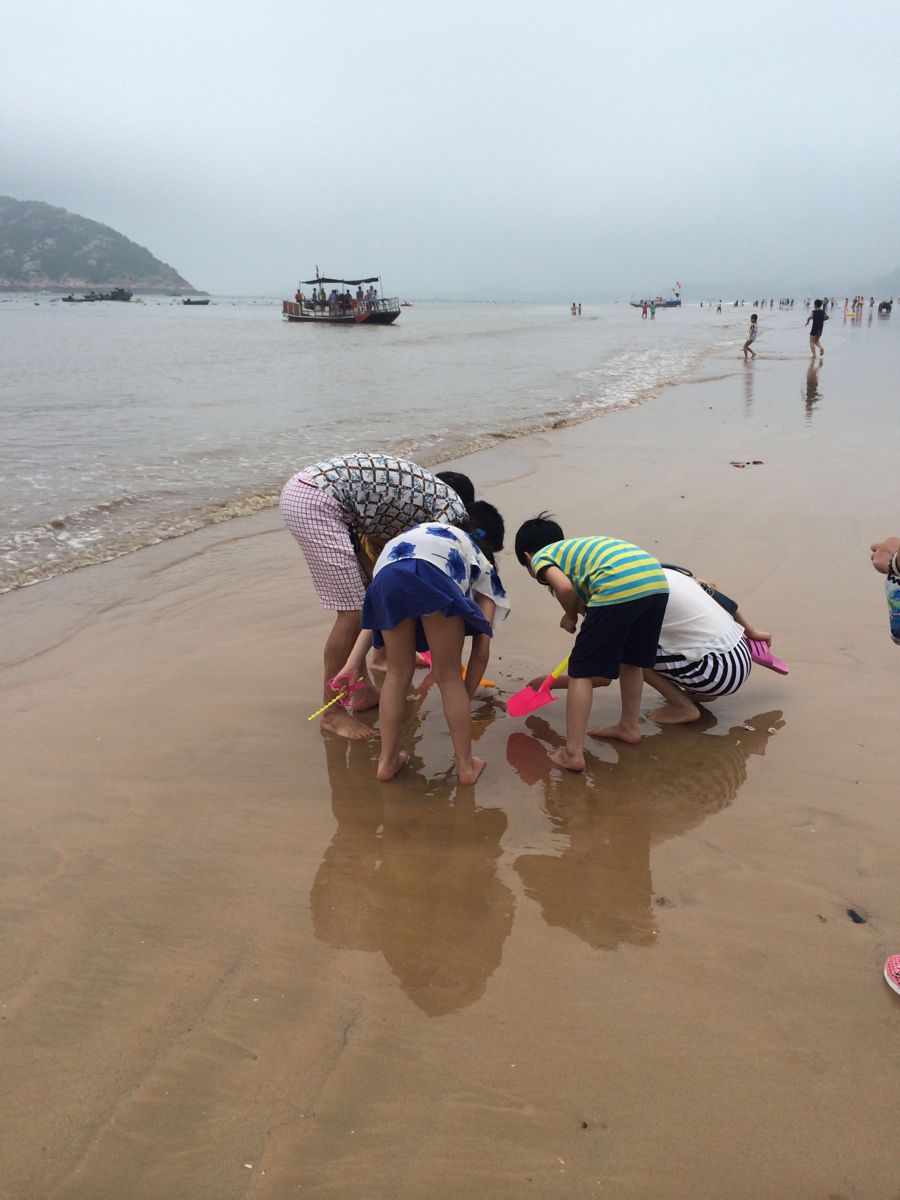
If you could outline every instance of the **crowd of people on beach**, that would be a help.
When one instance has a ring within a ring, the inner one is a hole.
[[[322,606],[336,613],[324,650],[323,706],[319,711],[323,731],[353,740],[380,736],[357,715],[378,707],[381,748],[376,778],[388,782],[409,759],[401,740],[409,689],[416,668],[427,664],[439,689],[461,783],[474,784],[486,764],[472,753],[471,701],[486,673],[495,627],[509,616],[509,601],[495,561],[505,542],[505,522],[495,506],[477,497],[472,480],[456,471],[434,474],[412,462],[381,453],[358,452],[315,463],[288,479],[280,499],[283,518],[304,554]],[[662,562],[641,547],[607,535],[570,538],[550,515],[543,512],[519,525],[515,538],[515,558],[534,581],[551,591],[562,610],[559,626],[576,638],[570,656],[551,677],[534,678],[519,695],[560,688],[566,690],[566,740],[549,755],[554,764],[576,772],[584,770],[585,736],[639,743],[641,698],[645,682],[663,698],[650,717],[661,725],[691,723],[701,716],[700,704],[735,692],[747,681],[753,661],[784,674],[788,668],[771,654],[771,634],[752,625],[732,599],[685,568]],[[618,680],[622,710],[615,724],[588,729],[594,689],[608,686]],[[386,672],[380,692],[371,679],[370,667]]]

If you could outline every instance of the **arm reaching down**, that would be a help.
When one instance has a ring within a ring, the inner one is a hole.
[[[582,612],[584,606],[580,604],[575,587],[565,574],[557,566],[549,565],[540,572],[540,581],[550,588],[564,611],[564,615],[560,622],[560,627],[571,634],[575,633],[580,607]]]
[[[473,697],[485,674],[490,656],[490,650],[491,638],[485,634],[477,634],[473,638],[465,675],[465,684],[469,699]],[[494,618],[496,607],[494,601],[484,594],[477,594],[473,597],[487,620],[492,623]]]

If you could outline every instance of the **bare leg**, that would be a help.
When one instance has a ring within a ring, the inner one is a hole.
[[[640,706],[643,684],[643,673],[640,667],[622,663],[619,678],[621,701],[621,716],[616,725],[588,730],[590,736],[600,738],[612,738],[636,745],[641,739],[640,724]]]
[[[369,663],[370,667],[375,670],[384,671],[387,669],[387,656],[386,647],[373,650]]]
[[[387,656],[385,648],[373,650],[369,662],[370,668],[374,670],[383,671],[387,670]],[[421,653],[416,652],[416,668],[427,667],[427,661],[423,658]]]
[[[441,692],[442,704],[453,744],[458,778],[461,784],[473,784],[484,770],[485,760],[472,756],[472,729],[470,701],[461,672],[462,651],[465,635],[464,623],[461,617],[446,617],[438,612],[421,617],[432,656],[432,673]]]
[[[407,701],[415,663],[415,619],[409,618],[399,623],[394,629],[384,631],[385,645],[387,656],[387,673],[382,687],[379,717],[381,740],[381,751],[376,776],[381,783],[394,778],[408,759],[407,753],[400,749],[400,741]]]
[[[337,612],[335,623],[324,647],[324,698],[326,702],[334,698],[334,694],[327,684],[344,666],[360,633],[360,610]],[[322,730],[354,740],[376,738],[377,733],[338,704],[328,708],[322,716],[320,726]]]
[[[648,713],[649,717],[660,724],[677,724],[688,723],[698,720],[702,712],[686,692],[665,676],[650,668],[643,671],[643,680],[658,692],[666,702],[663,706]]]
[[[559,747],[550,754],[551,761],[571,771],[583,771],[585,766],[584,753],[584,740],[593,698],[593,680],[589,677],[578,678],[569,676],[567,692],[566,717],[566,746]]]

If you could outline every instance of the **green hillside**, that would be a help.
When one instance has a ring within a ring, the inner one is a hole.
[[[104,289],[122,286],[138,291],[186,294],[196,293],[196,289],[170,266],[154,257],[148,250],[103,224],[42,202],[0,197],[0,291]]]

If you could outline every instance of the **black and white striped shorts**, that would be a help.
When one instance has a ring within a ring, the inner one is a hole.
[[[682,655],[658,653],[654,669],[691,694],[712,698],[729,695],[738,690],[748,677],[751,667],[750,651],[746,640],[742,639],[731,651],[708,654],[698,661],[690,661]]]

